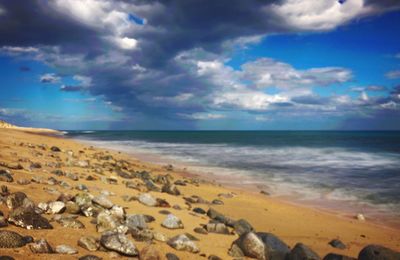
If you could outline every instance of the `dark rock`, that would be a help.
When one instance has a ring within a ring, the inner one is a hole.
[[[98,250],[100,245],[98,241],[95,237],[91,236],[82,236],[78,241],[78,246],[79,246],[89,251],[96,251]]]
[[[0,169],[0,181],[7,182],[13,182],[14,180],[11,174],[6,170]]]
[[[22,208],[24,207],[19,207],[10,213],[9,216],[8,221],[13,224],[27,229],[53,229],[52,225],[50,224],[48,220],[40,215],[41,214],[36,213],[32,207]]]
[[[180,260],[179,257],[172,253],[167,253],[166,256],[167,260]]]
[[[288,256],[288,260],[317,260],[321,259],[315,252],[308,247],[301,243],[297,243],[293,249],[291,251]]]
[[[396,260],[400,259],[400,252],[397,252],[388,248],[378,245],[368,245],[361,250],[358,256],[358,259],[361,260]]]
[[[181,194],[179,190],[175,185],[171,184],[168,183],[168,184],[163,185],[162,189],[162,193],[163,192],[173,195],[177,196]]]
[[[157,198],[156,201],[156,206],[158,207],[162,207],[167,208],[171,207],[169,203],[165,200],[160,198]]]
[[[204,209],[197,207],[193,209],[193,212],[195,212],[199,214],[206,214],[206,211]]]
[[[207,230],[205,228],[201,227],[196,227],[194,230],[194,232],[201,234],[208,234]]]
[[[171,214],[171,212],[167,210],[160,210],[158,213],[165,215]]]
[[[346,245],[341,241],[338,239],[334,239],[329,242],[329,243],[332,247],[340,249],[346,249]]]
[[[63,176],[64,174],[65,173],[61,170],[59,169],[57,169],[50,172],[53,174],[59,176]]]
[[[224,205],[224,202],[223,201],[218,199],[214,199],[211,203],[215,205]]]
[[[221,260],[223,259],[215,255],[210,255],[208,258],[208,260]]]
[[[34,162],[30,164],[30,168],[37,169],[43,168],[42,167],[42,165],[38,162]]]
[[[50,149],[51,151],[56,152],[61,152],[61,149],[60,148],[56,146],[52,146]]]
[[[124,234],[111,232],[105,232],[101,237],[100,241],[101,245],[110,250],[129,256],[137,256],[138,252],[135,246]]]
[[[0,230],[0,248],[16,248],[24,246],[28,243],[32,242],[33,241],[32,237],[28,236],[22,236],[19,234],[15,232],[6,230]]]
[[[149,179],[144,179],[146,180],[143,180],[145,185],[149,191],[153,191],[160,192],[161,190],[159,186],[158,188],[158,186],[154,184],[154,182]]]
[[[235,231],[239,236],[245,233],[249,232],[254,231],[254,229],[249,222],[248,222],[244,219],[240,219],[234,223],[234,227],[233,227]]]
[[[10,256],[1,255],[0,258],[0,260],[14,260],[14,258]]]
[[[3,227],[4,227],[8,226],[8,224],[6,219],[2,214],[0,217],[0,228]]]
[[[40,239],[29,245],[30,250],[34,253],[39,254],[49,254],[54,253],[54,251],[50,244],[44,239]]]
[[[245,256],[259,259],[264,260],[266,259],[266,252],[265,247],[263,242],[255,233],[251,232],[243,234],[238,238],[238,239],[233,242],[233,244],[238,246]],[[232,247],[231,250],[232,252]]]
[[[288,245],[286,244],[276,236],[270,233],[258,232],[257,231],[257,235],[262,241],[266,249],[267,258],[270,259],[285,259],[288,254],[290,253],[290,249]]]
[[[225,224],[226,225],[232,227],[234,227],[234,225],[236,221],[230,218],[225,216],[222,214],[211,208],[207,211],[207,216],[212,219]]]
[[[323,260],[356,260],[356,258],[351,257],[337,254],[331,253],[330,253],[324,257]]]
[[[81,257],[77,260],[101,260],[103,259],[99,257],[94,255],[86,255]]]
[[[129,231],[134,239],[137,241],[150,241],[154,238],[154,234],[148,229],[143,229],[143,230],[136,228],[131,228]]]

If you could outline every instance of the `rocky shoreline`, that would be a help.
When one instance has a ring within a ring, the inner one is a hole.
[[[163,167],[148,165],[122,154],[86,146],[60,138],[32,134],[10,129],[0,129],[0,182],[1,188],[0,237],[1,259],[83,259],[88,260],[117,258],[160,259],[248,259],[322,259],[326,260],[347,259],[400,259],[398,230],[383,230],[378,227],[370,226],[363,220],[336,220],[343,225],[354,226],[354,233],[364,229],[368,234],[350,234],[361,237],[346,243],[336,237],[327,238],[327,233],[322,238],[317,234],[304,240],[294,234],[290,244],[272,231],[276,228],[260,229],[264,224],[253,225],[252,219],[257,218],[257,213],[249,219],[236,217],[223,212],[246,216],[251,214],[252,208],[245,208],[250,195],[236,193],[200,179],[183,177],[171,166]],[[257,210],[286,212],[287,208],[280,209],[269,205],[269,201],[259,201],[268,208]],[[290,215],[281,217],[293,220],[287,227],[302,225],[302,220]],[[265,217],[265,226],[278,227],[285,224]],[[318,243],[324,243],[325,253],[321,255]],[[372,236],[380,231],[385,238]],[[316,212],[302,212],[307,216]],[[359,239],[365,239],[361,244]],[[308,242],[314,241],[312,246]],[[375,245],[375,241],[382,245]]]

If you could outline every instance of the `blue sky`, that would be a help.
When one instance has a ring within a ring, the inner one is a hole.
[[[12,3],[0,4],[0,52],[0,118],[19,125],[63,129],[186,129],[295,130],[299,129],[348,130],[370,129],[400,130],[400,38],[400,4],[390,1],[347,0],[343,4],[333,0],[315,4],[310,0],[282,0],[260,5],[259,1],[232,1],[226,6],[214,4],[196,6],[196,2],[142,3],[134,1],[129,4],[118,1],[32,1],[21,8]],[[54,16],[43,10],[52,11]]]

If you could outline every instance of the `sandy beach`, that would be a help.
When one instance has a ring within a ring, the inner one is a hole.
[[[0,170],[8,171],[12,177],[12,181],[2,181],[1,185],[7,186],[9,193],[23,192],[37,206],[41,203],[56,201],[62,195],[76,202],[73,198],[77,193],[88,192],[94,196],[102,194],[114,205],[122,206],[127,215],[140,214],[152,216],[155,220],[147,223],[147,229],[165,239],[136,239],[128,232],[125,236],[134,244],[142,259],[166,259],[166,253],[173,253],[181,259],[206,259],[210,256],[217,256],[222,259],[238,258],[227,254],[232,244],[240,236],[230,227],[224,227],[228,234],[214,233],[211,229],[205,234],[198,233],[193,230],[209,223],[210,217],[205,214],[211,208],[233,220],[245,219],[258,232],[266,232],[274,234],[291,248],[300,242],[311,248],[322,258],[330,252],[357,258],[361,249],[370,244],[378,244],[396,251],[400,251],[400,238],[398,229],[374,224],[367,220],[361,221],[351,216],[343,216],[284,202],[267,196],[239,189],[223,187],[179,169],[142,162],[128,154],[92,147],[61,137],[45,135],[41,131],[24,129],[2,128],[0,132]],[[3,248],[1,254],[20,259],[74,259],[88,254],[95,255],[104,259],[125,257],[108,249],[101,248],[92,252],[78,245],[78,240],[83,236],[92,236],[100,240],[101,232],[96,231],[96,217],[87,217],[81,212],[75,215],[85,228],[64,227],[56,220],[60,218],[60,214],[41,214],[52,225],[54,229],[26,229],[11,223],[0,229],[14,231],[25,236],[32,236],[35,241],[43,238],[54,248],[60,245],[69,245],[78,251],[74,255],[60,254],[38,254],[31,251],[29,244],[18,248]],[[186,233],[198,238],[194,241],[199,250],[197,253],[177,250],[164,241],[159,241]],[[184,228],[172,229],[161,226],[168,212],[179,218]],[[152,197],[163,199],[163,203],[152,206],[145,205],[138,200],[141,194],[149,193]],[[156,187],[152,191],[139,175],[145,171],[149,173]],[[173,185],[172,191],[162,192],[163,180],[169,178],[178,185]],[[159,258],[142,258],[146,255],[141,252],[148,244]],[[334,248],[328,243],[334,239],[338,239],[346,245],[345,249]],[[6,218],[12,210],[4,202],[0,208]],[[125,176],[121,173],[137,173],[136,177]],[[3,201],[7,199],[7,195],[3,193]],[[67,216],[70,212],[64,212],[61,216]],[[156,176],[171,176],[166,178]],[[180,194],[175,193],[177,188]],[[87,191],[82,190],[87,186]]]

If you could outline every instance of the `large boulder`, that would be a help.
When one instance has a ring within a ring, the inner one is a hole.
[[[245,233],[247,233],[253,231],[254,231],[254,229],[249,222],[244,219],[240,219],[234,223],[234,229],[235,231],[239,236]]]
[[[301,243],[297,243],[288,256],[288,260],[318,260],[322,259],[318,256],[318,254],[313,251],[313,250]]]
[[[276,236],[270,233],[258,232],[257,231],[257,235],[262,241],[266,249],[266,257],[267,259],[280,260],[284,260],[290,252],[289,246],[286,244]]]
[[[235,250],[234,251],[238,251],[234,247],[237,246],[245,256],[263,260],[267,259],[266,256],[266,250],[263,241],[253,232],[249,232],[241,235],[238,239],[234,241],[232,246]],[[231,247],[231,251],[233,251],[232,248]]]
[[[39,214],[35,212],[35,210],[31,207],[23,208],[25,207],[20,207],[10,212],[8,219],[9,222],[17,226],[19,226],[28,229],[53,229],[52,225],[51,225],[47,219],[43,217]]]
[[[323,259],[324,260],[358,260],[355,258],[343,255],[331,253],[327,254]]]
[[[378,245],[368,245],[361,250],[358,256],[358,260],[399,260],[400,258],[400,252],[397,252],[391,249]]]
[[[32,242],[33,241],[32,237],[28,236],[22,236],[19,234],[13,231],[4,230],[0,230],[0,248],[16,248],[24,246],[28,243]]]

